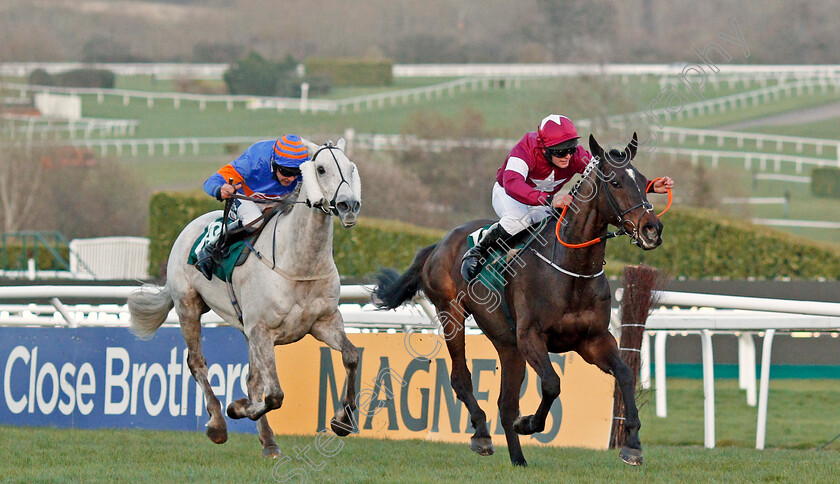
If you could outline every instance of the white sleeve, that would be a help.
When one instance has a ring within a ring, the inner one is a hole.
[[[510,157],[507,162],[506,166],[505,171],[512,171],[518,173],[527,180],[529,171],[529,168],[526,162],[520,158],[516,157]]]

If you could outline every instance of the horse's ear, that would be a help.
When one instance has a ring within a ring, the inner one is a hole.
[[[314,154],[319,148],[319,146],[312,142],[304,138],[301,138],[302,144],[306,147],[308,151],[310,156],[314,155]]]
[[[342,137],[341,139],[340,137],[336,145],[339,150],[344,151],[345,151],[346,145],[346,140]]]
[[[603,162],[605,158],[603,149],[598,143],[595,139],[594,135],[590,134],[589,140],[590,152],[602,162]]]
[[[628,161],[634,159],[637,151],[638,145],[638,141],[637,134],[638,133],[634,132],[631,141],[625,149],[625,153]]]

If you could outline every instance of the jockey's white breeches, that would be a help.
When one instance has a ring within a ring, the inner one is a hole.
[[[258,204],[252,201],[238,199],[234,201],[233,211],[241,223],[241,226],[246,226],[258,218],[262,215],[262,209],[266,204]],[[259,228],[262,223],[262,221],[247,229],[252,232]]]
[[[503,187],[502,188],[497,181],[494,186],[492,192],[492,205],[497,214],[500,218],[499,224],[505,231],[512,235],[521,232],[533,224],[541,221],[547,217],[551,212],[551,208],[547,206],[530,206],[516,200],[506,193]]]

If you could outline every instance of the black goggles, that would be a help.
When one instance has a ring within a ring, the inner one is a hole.
[[[294,167],[288,167],[280,165],[276,165],[276,169],[281,176],[286,177],[296,177],[301,175],[301,169]]]
[[[576,152],[577,148],[575,145],[575,147],[563,149],[547,149],[547,152],[552,156],[560,158],[572,155]]]

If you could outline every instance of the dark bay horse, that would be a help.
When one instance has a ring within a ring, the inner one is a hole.
[[[501,362],[500,416],[513,465],[527,465],[518,437],[543,431],[551,405],[560,394],[560,379],[552,367],[549,353],[575,351],[587,362],[614,376],[618,382],[626,410],[626,438],[619,455],[627,464],[642,464],[642,451],[638,434],[640,423],[634,397],[635,378],[622,360],[614,337],[609,331],[611,295],[607,279],[602,270],[609,224],[615,225],[642,249],[651,250],[661,244],[662,225],[646,197],[647,180],[630,162],[636,155],[637,139],[635,134],[623,153],[615,149],[606,154],[591,135],[589,140],[591,152],[596,158],[587,168],[573,192],[575,199],[568,216],[560,215],[562,226],[555,235],[556,217],[550,217],[532,232],[535,241],[514,256],[504,274],[504,295],[509,311],[503,311],[498,303],[499,298],[476,279],[468,284],[460,274],[461,258],[467,248],[467,235],[493,221],[477,220],[455,228],[438,243],[419,251],[409,269],[402,275],[386,269],[379,274],[374,300],[380,308],[395,309],[422,289],[435,306],[452,361],[451,384],[458,397],[467,407],[475,433],[471,439],[470,448],[483,456],[494,452],[485,417],[474,396],[471,375],[466,365],[464,320],[470,313],[497,350]],[[519,392],[524,376],[526,362],[533,367],[541,381],[541,403],[533,415],[519,416]],[[557,243],[558,238],[569,245],[592,240],[590,245],[574,249]]]

